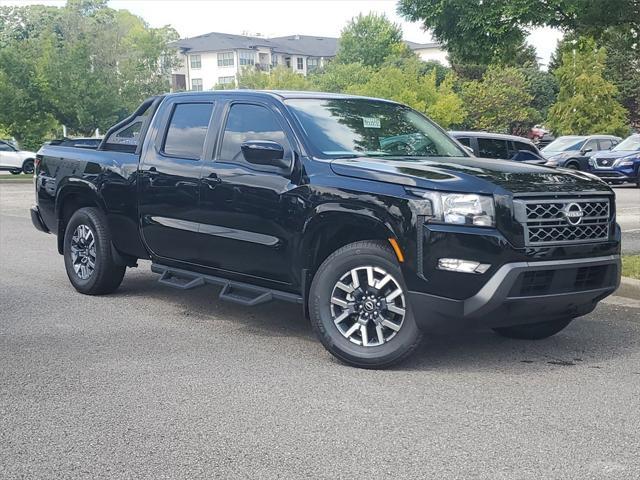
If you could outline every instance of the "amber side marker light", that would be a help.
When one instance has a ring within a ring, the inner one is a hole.
[[[389,238],[388,240],[392,247],[397,257],[399,262],[402,263],[404,262],[404,256],[395,238]]]

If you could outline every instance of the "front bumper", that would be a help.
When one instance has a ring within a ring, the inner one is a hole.
[[[620,259],[619,254],[593,258],[528,262],[515,262],[502,265],[475,295],[461,300],[453,299],[421,292],[409,292],[409,302],[419,327],[428,330],[450,330],[458,328],[471,328],[476,326],[493,327],[532,323],[558,318],[575,317],[587,314],[595,308],[597,302],[614,292],[620,283]]]
[[[591,169],[590,173],[594,174],[606,182],[610,182],[614,183],[619,182],[628,182],[635,183],[638,178],[634,170],[631,168],[627,170],[605,170]]]
[[[50,232],[43,220],[40,213],[38,206],[32,206],[30,210],[31,219],[33,224],[36,229],[45,233],[50,233]]]

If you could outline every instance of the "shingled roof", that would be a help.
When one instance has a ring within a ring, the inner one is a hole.
[[[241,49],[254,49],[258,47],[267,47],[278,53],[301,55],[316,57],[332,57],[337,54],[339,38],[307,35],[293,35],[269,38],[252,36],[238,35],[216,32],[206,34],[173,42],[173,46],[186,51],[193,52],[219,51]],[[436,48],[441,46],[437,43],[420,43],[405,41],[411,50],[427,48]]]

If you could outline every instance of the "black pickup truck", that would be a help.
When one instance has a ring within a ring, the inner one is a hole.
[[[37,153],[35,179],[37,203],[30,212],[36,229],[56,234],[70,282],[82,294],[106,294],[118,289],[127,267],[137,266],[137,259],[149,259],[162,284],[184,290],[211,283],[222,287],[219,298],[255,306],[274,299],[299,303],[325,347],[340,360],[359,367],[380,368],[399,361],[415,349],[424,333],[483,326],[511,338],[540,339],[557,333],[616,289],[620,274],[620,230],[615,221],[614,193],[593,175],[501,160],[475,158],[429,119],[403,105],[383,100],[332,94],[296,92],[221,91],[171,94],[148,99],[133,115],[111,128],[96,151],[48,144]]]

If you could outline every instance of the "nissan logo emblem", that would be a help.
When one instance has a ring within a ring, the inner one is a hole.
[[[580,205],[576,203],[569,203],[563,208],[562,212],[568,223],[572,225],[577,225],[581,223],[584,213]]]

